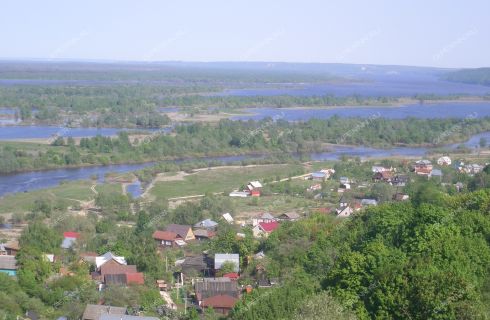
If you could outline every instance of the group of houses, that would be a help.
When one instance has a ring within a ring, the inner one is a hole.
[[[409,181],[408,175],[402,174],[397,174],[396,169],[392,167],[388,168],[380,166],[373,166],[372,169],[373,175],[372,180],[375,182],[382,182],[389,183],[390,185],[402,187],[406,185]]]
[[[186,245],[190,242],[210,240],[216,235],[216,230],[218,223],[210,219],[207,219],[197,223],[193,226],[188,225],[170,224],[166,226],[165,230],[158,230],[153,233],[153,238],[161,249],[182,247]],[[233,221],[232,215],[226,214],[226,217],[231,219]]]

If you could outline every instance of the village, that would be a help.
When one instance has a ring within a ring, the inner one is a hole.
[[[258,289],[264,290],[278,285],[281,281],[268,272],[267,253],[261,244],[283,224],[290,224],[313,214],[329,215],[336,219],[345,219],[368,207],[394,201],[408,201],[410,197],[407,187],[414,181],[435,183],[455,192],[463,192],[468,186],[463,181],[457,181],[458,177],[470,177],[482,171],[488,163],[466,163],[462,161],[453,161],[447,155],[432,160],[422,159],[410,161],[392,161],[370,162],[366,164],[345,162],[328,168],[322,167],[307,173],[266,182],[259,180],[242,182],[244,186],[221,196],[240,201],[246,201],[280,195],[283,202],[290,197],[310,198],[314,205],[300,211],[293,207],[279,212],[261,211],[245,219],[229,212],[220,212],[215,215],[216,219],[209,218],[189,224],[170,223],[153,231],[151,238],[171,277],[150,280],[136,265],[128,263],[126,257],[110,252],[93,252],[84,250],[85,236],[78,230],[64,230],[59,255],[44,251],[44,259],[57,267],[57,273],[54,277],[69,277],[73,274],[68,261],[89,265],[90,273],[86,275],[95,290],[102,292],[112,287],[123,287],[148,286],[157,290],[165,304],[160,313],[187,312],[192,309],[201,314],[209,310],[226,317],[243,297]],[[116,306],[90,304],[86,306],[81,320],[109,319],[159,319],[140,312]],[[16,278],[18,266],[16,256],[21,247],[17,238],[0,244],[0,272]],[[223,241],[223,232],[232,236],[233,248],[248,246],[255,251],[220,251],[210,243]],[[348,168],[354,165],[363,166],[365,175],[350,174]],[[280,185],[295,186],[294,193],[280,194]],[[36,319],[35,315],[26,316],[31,319]],[[444,176],[451,176],[450,180]]]

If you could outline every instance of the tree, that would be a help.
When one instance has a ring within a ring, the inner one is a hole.
[[[223,276],[225,274],[235,272],[235,271],[237,267],[235,263],[231,261],[225,261],[222,265],[218,273],[219,276]]]
[[[487,145],[487,139],[485,137],[481,137],[479,141],[479,145],[481,148],[485,148]]]
[[[354,313],[343,306],[325,291],[307,297],[295,313],[292,319],[295,320],[322,320],[326,319],[333,320],[353,320],[357,318]]]
[[[385,183],[377,183],[372,187],[371,192],[372,197],[373,197],[381,203],[386,202],[392,200],[393,193],[393,189],[389,184]]]

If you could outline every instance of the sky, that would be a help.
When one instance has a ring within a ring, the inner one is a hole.
[[[0,3],[0,59],[53,59],[145,61],[253,61],[382,64],[446,67],[490,67],[490,0],[445,1],[433,0],[392,1],[306,0],[291,1],[259,0],[179,0],[175,1],[159,0],[72,0],[17,0]]]

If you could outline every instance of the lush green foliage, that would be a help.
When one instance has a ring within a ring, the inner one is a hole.
[[[284,312],[286,305],[299,307],[297,294],[305,297],[305,304],[311,299],[324,300],[328,304],[331,299],[327,296],[318,297],[318,293],[311,291],[316,285],[329,292],[341,305],[340,311],[354,310],[359,318],[416,319],[483,319],[489,314],[488,297],[490,250],[490,189],[485,189],[472,193],[449,197],[431,203],[420,197],[415,202],[395,203],[370,208],[351,219],[330,221],[324,217],[317,216],[292,224],[285,224],[266,241],[265,246],[269,261],[268,272],[281,278],[287,286],[306,275],[303,286],[297,283],[285,293],[283,285],[271,291],[264,298],[237,306],[237,311],[247,308],[247,312],[256,315],[267,314],[269,318],[293,318],[295,312]],[[322,310],[312,309],[313,316]],[[304,305],[299,314],[305,314]],[[258,315],[257,319],[267,319]]]
[[[393,120],[379,119],[372,120],[369,126],[364,127],[361,134],[355,130],[351,132],[347,128],[355,128],[363,123],[362,119],[351,118],[347,119],[333,117],[327,120],[313,120],[303,123],[291,123],[284,121],[273,122],[269,119],[257,122],[239,122],[224,120],[216,125],[208,124],[197,124],[177,126],[175,135],[154,135],[149,139],[131,144],[127,134],[121,133],[117,138],[99,137],[81,139],[79,146],[67,144],[66,146],[46,146],[44,150],[25,150],[21,144],[4,146],[0,151],[0,172],[9,172],[70,166],[134,162],[214,155],[251,154],[259,153],[268,154],[274,153],[283,154],[290,153],[301,154],[316,151],[326,151],[325,143],[336,143],[374,146],[415,145],[433,145],[439,143],[439,137],[444,136],[444,143],[460,141],[473,134],[490,130],[490,118],[483,118],[468,120],[463,123],[456,119],[433,119],[429,120],[419,119]],[[446,137],[446,132],[454,132],[454,125],[462,129],[453,135]]]

